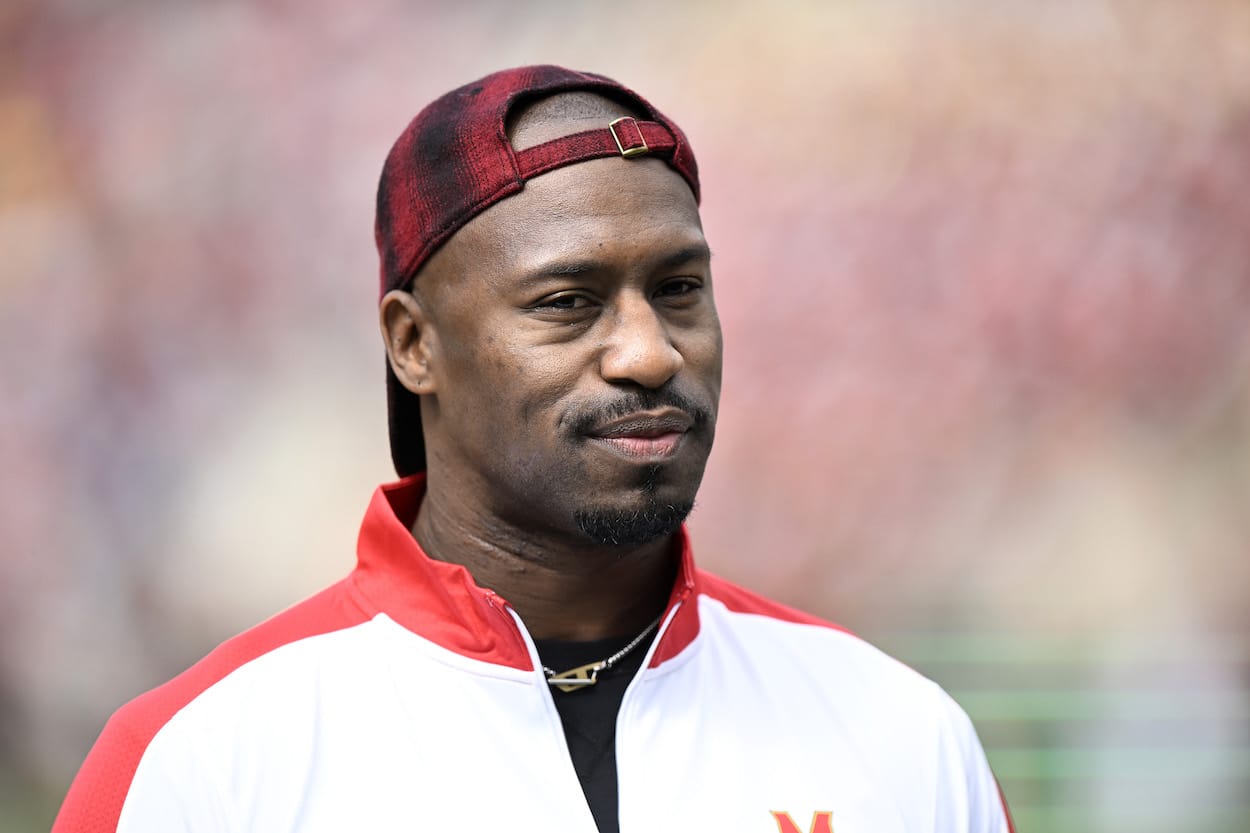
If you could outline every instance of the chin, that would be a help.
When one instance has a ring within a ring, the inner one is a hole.
[[[677,532],[693,507],[693,500],[672,502],[655,499],[649,499],[634,508],[598,506],[581,509],[575,512],[574,518],[579,531],[594,543],[604,546],[639,546],[666,538]]]
[[[637,546],[665,538],[676,532],[692,510],[700,478],[662,464],[641,466],[627,486],[600,492],[601,499],[577,509],[573,515],[577,528],[585,536],[599,545],[612,546]]]

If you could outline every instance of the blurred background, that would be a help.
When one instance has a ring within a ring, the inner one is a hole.
[[[771,2],[549,2],[1,0],[0,5],[0,833],[46,831],[73,774],[112,709],[187,666],[215,644],[342,575],[353,565],[356,527],[375,484],[390,479],[372,231],[373,190],[388,146],[419,107],[448,89],[505,66],[549,61],[608,74],[636,88],[684,126],[698,154],[727,352],[721,428],[692,527],[703,566],[852,628],[942,682],[971,713],[1023,831],[1250,831],[1250,4],[1243,0]]]

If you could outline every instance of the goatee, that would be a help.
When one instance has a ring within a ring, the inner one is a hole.
[[[669,536],[676,532],[693,508],[693,502],[675,503],[663,503],[651,502],[637,510],[593,509],[578,510],[574,515],[578,529],[586,536],[601,546],[634,546],[649,543]]]

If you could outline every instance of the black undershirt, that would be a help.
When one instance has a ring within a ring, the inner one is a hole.
[[[654,632],[608,671],[599,673],[597,684],[570,692],[563,692],[553,687],[551,693],[562,723],[571,759],[587,802],[600,833],[619,833],[618,794],[615,742],[617,714],[626,689],[638,670],[654,637]],[[603,660],[625,647],[632,640],[631,636],[590,642],[569,642],[550,640],[536,640],[536,647],[543,665],[558,673],[589,663]]]

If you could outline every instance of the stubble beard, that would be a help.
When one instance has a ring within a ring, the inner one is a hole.
[[[657,498],[657,486],[661,476],[661,466],[648,466],[640,486],[644,499],[643,505],[635,509],[622,509],[602,507],[583,508],[575,512],[574,519],[579,531],[596,544],[603,546],[639,546],[670,536],[677,531],[693,509],[693,500],[677,501],[664,501]]]

